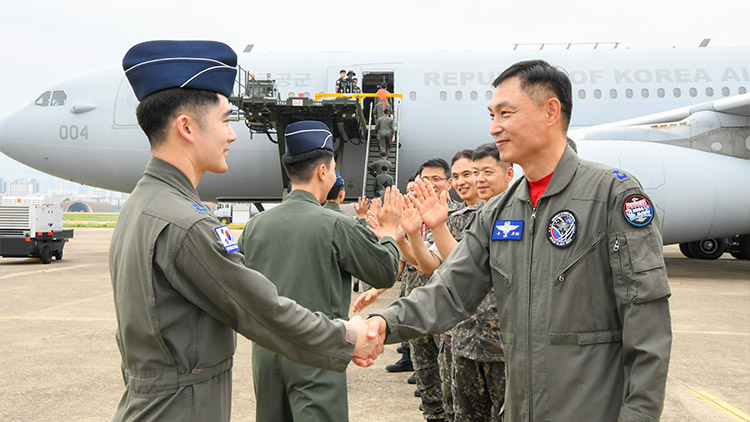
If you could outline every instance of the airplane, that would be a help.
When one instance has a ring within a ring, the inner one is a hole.
[[[294,102],[332,91],[340,69],[350,69],[360,76],[363,92],[372,92],[384,80],[391,92],[403,93],[403,99],[393,99],[398,131],[397,184],[401,189],[423,160],[434,157],[450,158],[457,151],[490,141],[487,103],[493,92],[492,81],[505,68],[520,60],[543,59],[566,70],[573,84],[573,107],[569,135],[575,140],[582,158],[607,164],[634,174],[654,201],[662,225],[664,244],[678,243],[686,257],[717,258],[732,235],[736,258],[750,258],[750,96],[750,47],[713,47],[658,49],[582,49],[488,52],[352,53],[281,54],[257,52],[250,45],[239,56],[240,66],[273,81],[277,99]],[[32,103],[0,121],[0,150],[10,157],[43,172],[72,181],[117,191],[131,192],[149,159],[149,144],[134,118],[137,101],[121,67],[114,67],[53,85]],[[232,124],[238,138],[229,151],[227,174],[206,174],[198,190],[202,199],[228,202],[273,202],[281,199],[284,186],[276,133],[260,134],[247,130],[248,116],[238,110],[238,120]],[[348,200],[365,192],[369,151],[366,139],[336,139],[336,146],[343,147],[336,163],[346,182]],[[369,115],[369,97],[362,105]]]

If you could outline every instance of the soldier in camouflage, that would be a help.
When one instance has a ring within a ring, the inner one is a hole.
[[[497,309],[497,299],[493,288],[483,300],[473,315],[453,328],[453,391],[455,415],[455,421],[484,420],[497,420],[504,401],[505,387],[505,367]],[[484,202],[505,191],[513,177],[513,169],[510,164],[500,161],[497,147],[492,142],[480,146],[473,153],[474,166],[479,196]]]
[[[421,338],[409,340],[412,361],[415,371],[418,389],[421,396],[424,417],[429,420],[444,420],[451,417],[452,411],[452,401],[444,395],[440,374],[439,357],[442,340],[438,334]],[[427,249],[433,242],[432,235],[426,225],[422,224],[417,210],[412,207],[404,214],[410,213],[410,223],[401,224],[409,239],[398,239],[399,248],[410,263],[419,265],[415,254],[425,253],[431,255]],[[438,158],[426,161],[420,168],[417,179],[422,185],[431,187],[436,194],[444,194],[447,198],[447,193],[451,186],[450,169],[448,163],[444,160]],[[426,285],[432,271],[425,271],[420,268],[407,285],[407,295],[416,288]],[[451,203],[451,210],[459,209],[458,204]]]

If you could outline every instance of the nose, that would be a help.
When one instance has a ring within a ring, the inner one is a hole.
[[[230,125],[229,127],[229,143],[230,143],[234,142],[237,138],[237,136],[232,127]]]

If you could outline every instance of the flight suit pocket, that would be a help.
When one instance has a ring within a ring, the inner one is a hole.
[[[633,303],[644,303],[670,296],[670,291],[668,284],[666,270],[661,251],[661,246],[652,230],[640,229],[617,234],[612,243],[611,265],[615,272],[615,290],[619,295],[624,293],[624,300]]]
[[[490,257],[491,276],[497,299],[497,310],[500,322],[500,327],[502,332],[512,333],[512,326],[514,320],[513,311],[514,294],[513,290],[512,271],[506,268],[494,257]]]
[[[628,245],[641,245],[637,247],[629,247],[628,252],[632,266],[634,272],[639,273],[661,267],[665,265],[663,259],[662,254],[658,253],[662,246],[658,244],[655,237],[650,230],[638,230],[625,233]]]
[[[551,311],[549,323],[550,333],[562,333],[594,331],[613,326],[616,320],[616,316],[613,312],[615,305],[610,279],[603,272],[602,263],[608,271],[606,245],[603,241],[605,233],[601,231],[592,234],[582,241],[579,248],[571,253],[551,274],[550,284],[548,285]]]

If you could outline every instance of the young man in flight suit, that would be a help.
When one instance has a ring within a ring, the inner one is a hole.
[[[245,265],[258,270],[277,286],[279,293],[295,300],[301,305],[334,318],[347,319],[351,296],[351,274],[376,288],[391,287],[397,280],[399,252],[394,239],[401,215],[400,196],[397,190],[387,189],[378,222],[382,237],[379,243],[356,219],[344,214],[321,207],[336,180],[331,134],[326,125],[317,121],[300,121],[288,125],[285,130],[286,152],[282,160],[294,188],[281,204],[254,217],[248,222],[240,239],[240,248],[245,257]],[[252,360],[256,400],[256,421],[348,421],[347,383],[345,374],[297,364],[260,344],[254,344]]]
[[[519,164],[525,173],[507,192],[490,201],[476,216],[459,244],[432,277],[431,282],[367,320],[390,343],[445,330],[471,315],[491,288],[495,287],[507,372],[504,422],[540,420],[620,422],[657,421],[662,412],[672,336],[668,300],[670,294],[663,257],[660,227],[655,208],[637,180],[623,171],[580,159],[565,140],[572,109],[571,84],[566,74],[542,60],[515,63],[493,82],[496,89],[488,107],[493,120],[491,131],[503,161]]]
[[[361,349],[368,337],[365,323],[359,329],[351,322],[331,321],[320,313],[315,314],[278,294],[274,286],[261,274],[244,266],[242,256],[227,227],[219,222],[195,192],[204,172],[225,172],[228,146],[237,138],[228,123],[232,109],[226,98],[231,95],[236,73],[236,54],[225,44],[208,41],[152,41],[133,46],[123,58],[123,67],[140,103],[136,111],[138,122],[150,141],[152,157],[143,176],[122,209],[111,242],[109,259],[118,327],[116,338],[122,357],[122,371],[126,389],[113,420],[120,421],[192,420],[197,421],[229,421],[231,408],[231,367],[236,345],[235,331],[296,361],[342,372],[353,355],[367,359],[375,354]]]

